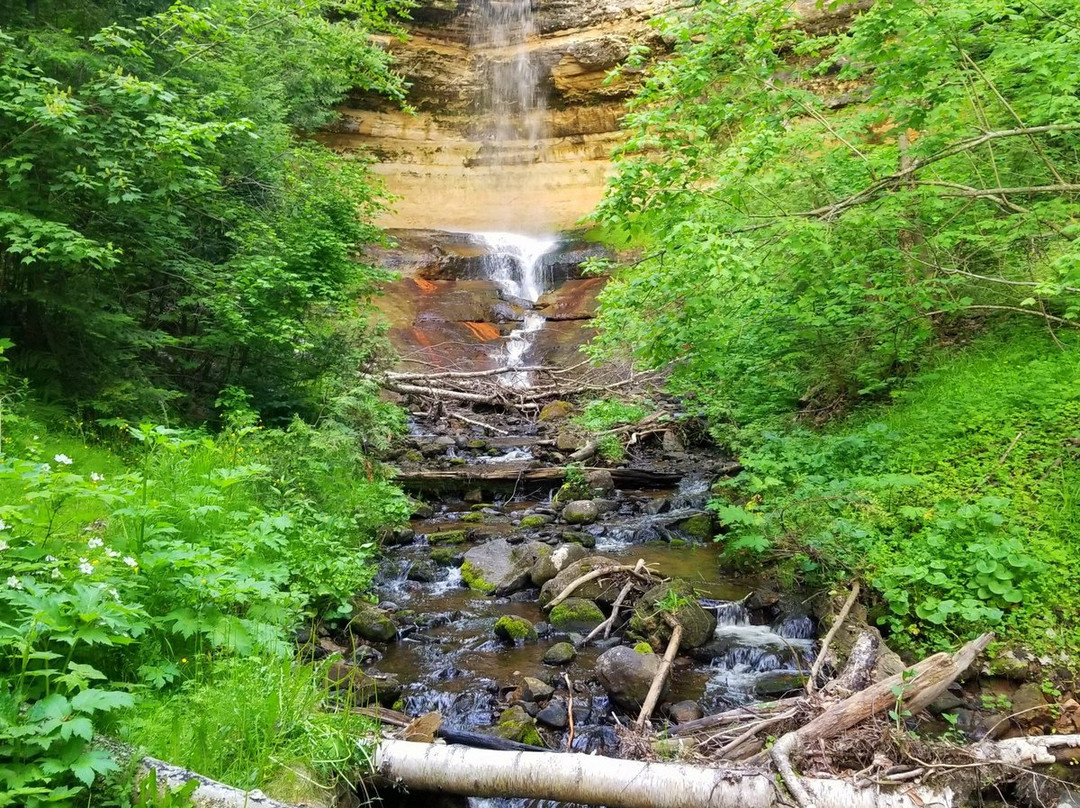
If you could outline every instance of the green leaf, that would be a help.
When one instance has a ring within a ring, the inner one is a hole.
[[[134,700],[130,694],[116,691],[110,691],[99,689],[87,689],[80,692],[73,697],[71,701],[72,708],[79,712],[90,713],[130,707],[134,705]]]

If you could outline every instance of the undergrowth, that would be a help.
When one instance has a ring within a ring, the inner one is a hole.
[[[870,583],[873,601],[871,616],[890,633],[892,644],[915,651],[944,647],[990,628],[1006,643],[1019,643],[1039,653],[1073,657],[1080,646],[1080,584],[1071,572],[1080,561],[1080,524],[1076,512],[1080,475],[1080,339],[1061,333],[1059,346],[1044,331],[1013,326],[986,335],[910,379],[893,394],[894,403],[869,406],[821,432],[780,423],[743,430],[737,447],[745,470],[722,488],[713,508],[729,530],[723,538],[728,559],[758,564],[763,557],[777,561],[789,577],[829,583],[853,574]]]

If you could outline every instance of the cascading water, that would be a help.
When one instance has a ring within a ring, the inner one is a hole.
[[[486,83],[481,98],[480,131],[476,134],[484,143],[481,153],[494,168],[538,161],[544,126],[545,97],[542,91],[538,64],[531,57],[528,46],[536,31],[531,0],[481,0],[477,3],[471,40],[473,45],[486,55]],[[485,232],[476,235],[487,251],[484,260],[485,274],[496,283],[506,299],[526,309],[521,326],[511,332],[493,357],[500,367],[511,369],[523,366],[537,333],[544,326],[544,318],[531,308],[546,290],[543,258],[555,245],[555,239],[531,237],[510,232]],[[526,388],[531,382],[530,374],[514,372],[500,377],[507,387]],[[528,213],[508,207],[503,226],[509,226]]]
[[[544,257],[557,244],[554,239],[537,238],[511,233],[494,232],[477,234],[486,250],[483,263],[486,276],[495,282],[503,296],[510,302],[529,307],[524,314],[522,324],[509,334],[493,358],[501,368],[519,368],[526,364],[527,355],[537,333],[544,325],[544,317],[530,309],[546,290],[549,279],[545,277]],[[528,387],[531,375],[526,372],[505,373],[501,378],[504,384],[513,388]]]

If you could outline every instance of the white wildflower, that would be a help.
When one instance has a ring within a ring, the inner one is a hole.
[[[120,553],[110,547],[106,547],[105,552],[106,556],[110,558],[116,558],[120,556]]]
[[[61,577],[61,574],[59,568],[53,568],[50,578],[57,579]]]
[[[91,480],[96,483],[97,482],[101,482],[105,479],[104,475],[100,474],[96,472],[92,472],[90,475]]]
[[[58,561],[58,558],[50,554],[45,556],[44,561],[48,563],[54,563]]]
[[[7,550],[9,547],[8,543],[4,540],[0,538],[0,552]]]
[[[116,600],[119,601],[120,597],[118,591],[114,588],[110,588],[106,591]]]
[[[88,575],[92,573],[94,568],[92,564],[85,558],[80,558],[80,562],[78,566],[79,571],[84,574]]]
[[[134,568],[137,567],[137,562],[132,556],[126,556],[123,558],[123,562],[130,567]]]
[[[102,547],[104,544],[103,540],[99,537],[91,537],[87,542],[89,549],[94,549]]]
[[[9,528],[10,526],[2,519],[0,519],[0,530],[5,530]]]
[[[71,458],[65,454],[59,453],[54,456],[54,461],[60,464],[65,465],[71,465],[73,462]]]
[[[7,578],[7,586],[13,589],[20,590],[23,588],[22,584],[18,578],[14,575]]]
[[[40,471],[43,472],[47,472],[51,471],[51,467],[49,463],[42,463],[40,467]]]

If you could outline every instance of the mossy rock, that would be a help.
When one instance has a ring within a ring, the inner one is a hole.
[[[564,568],[556,577],[548,581],[542,586],[539,601],[541,606],[545,606],[565,589],[570,584],[578,578],[600,568],[618,566],[623,563],[607,556],[595,555],[577,561]],[[588,600],[609,605],[613,603],[622,587],[622,579],[614,575],[593,580],[582,585],[574,591],[575,596]]]
[[[389,642],[397,637],[397,627],[387,613],[372,604],[357,598],[352,603],[354,615],[348,625],[348,631],[367,640],[375,642]]]
[[[671,635],[671,629],[660,613],[665,610],[684,628],[679,649],[688,650],[703,645],[712,639],[717,623],[715,615],[703,609],[697,601],[697,596],[692,586],[684,580],[675,579],[647,590],[638,600],[628,626],[632,635],[647,642],[654,648],[665,648]]]
[[[411,500],[412,511],[411,518],[422,520],[429,519],[434,515],[434,509],[428,504],[418,500]]]
[[[462,530],[448,530],[427,534],[427,542],[432,545],[441,544],[463,544],[466,540],[466,531]]]
[[[544,664],[553,665],[561,665],[570,663],[576,656],[577,652],[572,643],[566,642],[560,642],[550,647],[544,655],[542,660]]]
[[[650,654],[655,652],[651,645],[647,642],[642,641],[633,646],[634,651],[640,654]]]
[[[677,525],[677,529],[689,538],[705,542],[711,541],[714,535],[713,522],[712,516],[707,513],[699,513],[684,520]]]
[[[497,619],[494,625],[494,631],[497,637],[506,642],[515,644],[536,641],[538,636],[532,623],[523,618],[510,615],[505,615]]]
[[[541,410],[538,417],[539,421],[549,421],[563,419],[569,417],[572,413],[575,407],[569,402],[560,400],[556,400],[545,405]]]
[[[595,547],[596,543],[595,537],[586,533],[578,531],[565,531],[560,537],[562,541],[569,543],[577,544],[583,547],[591,549]]]
[[[482,511],[486,509],[495,509],[496,506],[494,504],[481,502],[481,503],[472,504],[471,509],[473,511]]]
[[[598,606],[593,601],[582,598],[570,597],[553,608],[549,614],[548,619],[552,626],[564,631],[571,631],[588,632],[605,621],[605,616]]]
[[[524,710],[521,706],[513,706],[503,712],[500,716],[496,725],[493,729],[493,734],[497,737],[542,748],[545,746],[537,730],[535,721]]]
[[[551,517],[540,514],[531,514],[522,518],[519,526],[523,529],[533,529],[542,527],[548,524],[552,521]]]
[[[461,567],[461,571],[462,579],[469,588],[485,594],[494,594],[497,585],[485,579],[480,571],[470,561],[465,561]]]
[[[431,549],[430,559],[439,565],[452,567],[461,565],[461,557],[459,549],[453,546],[444,546]]]
[[[403,459],[414,463],[422,463],[424,459],[422,453],[414,449],[410,449],[402,454]]]
[[[460,521],[464,522],[473,523],[484,522],[486,515],[478,511],[473,511],[460,515]]]

